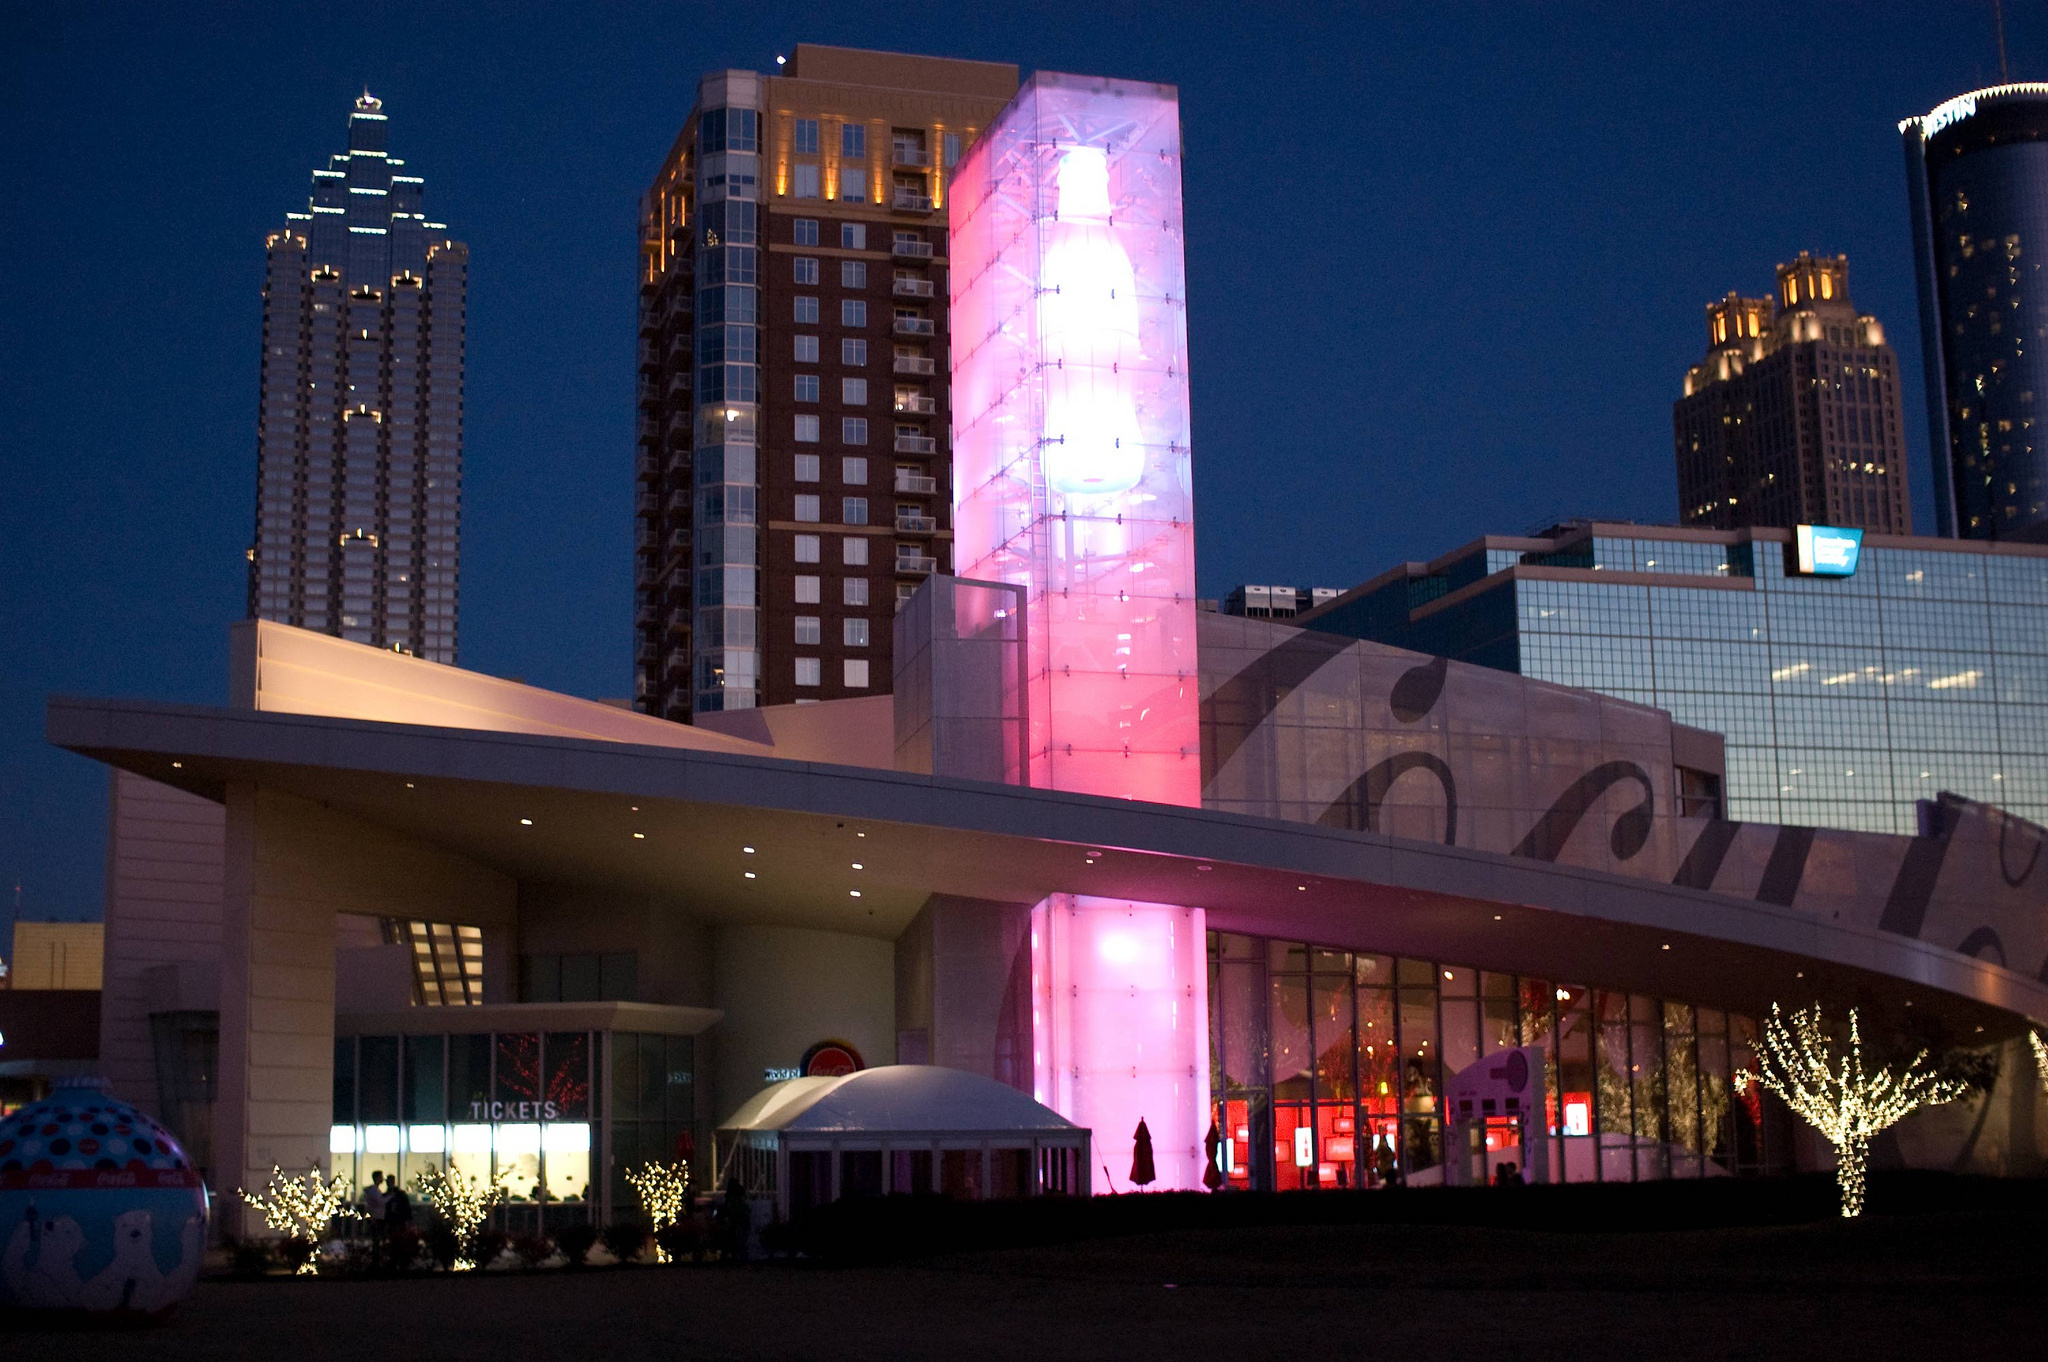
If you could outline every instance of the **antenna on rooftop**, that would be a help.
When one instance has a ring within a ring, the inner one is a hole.
[[[1998,55],[2000,84],[2009,83],[2008,60],[2002,12],[2002,0],[1992,0]]]

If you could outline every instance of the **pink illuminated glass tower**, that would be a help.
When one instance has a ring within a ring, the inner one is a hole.
[[[1040,72],[1029,80],[956,169],[950,205],[956,562],[962,576],[1024,587],[1029,783],[1036,787],[1191,806],[1202,802],[1178,93],[1169,86]],[[1033,915],[1035,1095],[1089,1128],[1114,1186],[1124,1187],[1139,1118],[1153,1139],[1159,1187],[1199,1187],[1207,1106],[1206,973],[1201,909],[1056,894]]]

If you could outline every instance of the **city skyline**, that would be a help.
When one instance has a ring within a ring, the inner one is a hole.
[[[1431,308],[1463,309],[1459,289],[1505,290],[1515,297],[1503,335],[1519,356],[1476,401],[1458,411],[1458,437],[1427,444],[1428,457],[1416,458],[1418,427],[1399,399],[1422,371],[1394,369],[1393,374],[1362,381],[1349,363],[1331,369],[1316,347],[1323,327],[1345,325],[1313,309],[1344,290],[1327,286],[1334,259],[1339,278],[1350,278],[1366,236],[1355,217],[1345,214],[1341,191],[1327,208],[1331,234],[1305,247],[1309,258],[1282,259],[1241,213],[1217,205],[1214,193],[1232,178],[1227,125],[1234,117],[1258,129],[1305,126],[1298,114],[1234,107],[1217,70],[1155,41],[1134,58],[1141,74],[1180,83],[1194,133],[1190,163],[1190,274],[1195,296],[1230,315],[1244,315],[1236,298],[1286,295],[1283,313],[1300,324],[1278,329],[1214,327],[1198,346],[1193,362],[1208,378],[1193,424],[1210,493],[1203,495],[1207,554],[1202,594],[1216,596],[1232,580],[1283,578],[1349,581],[1403,548],[1428,549],[1485,529],[1488,514],[1532,524],[1557,509],[1604,514],[1624,512],[1646,520],[1669,519],[1662,443],[1624,434],[1657,430],[1669,408],[1655,402],[1615,403],[1625,416],[1562,404],[1546,416],[1529,419],[1527,387],[1553,373],[1534,320],[1560,299],[1577,294],[1587,308],[1611,307],[1621,297],[1646,306],[1639,334],[1652,340],[1658,380],[1668,390],[1671,356],[1693,351],[1693,329],[1668,324],[1670,317],[1696,311],[1698,298],[1799,249],[1848,253],[1863,277],[1878,281],[1859,302],[1882,317],[1902,317],[1911,297],[1899,290],[1907,249],[1896,156],[1878,114],[1895,118],[1902,109],[1926,107],[1984,80],[1981,70],[1931,71],[1924,51],[1912,54],[1916,75],[1827,126],[1829,138],[1851,137],[1852,161],[1891,164],[1889,192],[1874,193],[1848,213],[1815,211],[1817,204],[1840,197],[1840,186],[1807,202],[1791,194],[1781,212],[1802,221],[1761,226],[1742,243],[1686,263],[1698,273],[1684,282],[1671,276],[1681,229],[1664,232],[1669,258],[1655,278],[1654,301],[1640,275],[1619,295],[1581,287],[1604,277],[1599,264],[1581,259],[1536,272],[1503,268],[1558,244],[1561,224],[1524,223],[1512,248],[1499,242],[1457,270],[1436,276]],[[490,561],[499,572],[488,579],[472,567],[472,584],[485,593],[484,624],[469,626],[470,637],[482,640],[467,661],[486,670],[524,674],[586,694],[620,696],[629,689],[619,631],[627,608],[630,540],[617,489],[626,481],[578,463],[599,456],[615,469],[631,441],[616,438],[625,418],[617,389],[626,366],[589,346],[553,350],[536,342],[534,350],[554,358],[523,358],[509,369],[486,374],[481,362],[472,372],[479,418],[490,439],[522,453],[501,463],[471,497],[478,521],[489,521]],[[127,545],[152,533],[170,550],[155,555],[180,569],[154,588],[151,613],[167,623],[141,622],[133,658],[105,667],[110,639],[72,623],[60,629],[49,625],[74,609],[42,604],[22,609],[11,635],[43,640],[41,655],[17,652],[15,690],[36,700],[47,690],[143,690],[200,697],[213,689],[199,666],[224,652],[224,625],[239,612],[231,590],[226,609],[218,608],[222,581],[233,582],[241,536],[219,537],[217,523],[247,512],[240,493],[198,497],[212,482],[246,489],[248,349],[218,342],[212,325],[202,324],[178,343],[222,352],[189,358],[195,369],[182,380],[211,416],[207,451],[123,474],[154,490],[151,480],[178,471],[188,485],[169,498],[143,496],[154,518],[130,510],[110,528],[128,529]],[[95,907],[96,831],[57,836],[55,855],[24,850],[71,820],[90,825],[97,799],[86,776],[47,754],[10,750],[10,767],[25,795],[5,830],[14,873],[34,883],[23,905],[31,913]],[[417,113],[418,157],[455,185],[463,222],[482,221],[493,194],[519,203],[540,181],[521,178],[507,151],[467,160],[449,142],[462,143],[453,95],[420,93],[432,83],[416,71],[398,80],[371,83]],[[1070,56],[1073,41],[991,25],[943,44],[908,33],[849,34],[822,23],[795,26],[800,33],[838,41],[1021,62],[1028,67],[1088,66],[1087,58]],[[605,283],[599,292],[550,296],[552,310],[528,336],[537,340],[551,321],[573,336],[610,337],[618,332],[619,282],[611,279],[620,220],[631,217],[629,209],[610,213],[602,272],[590,251],[544,254],[556,269],[584,270],[586,286],[601,273]],[[1376,117],[1364,117],[1327,146],[1368,146],[1384,159],[1369,167],[1392,200],[1422,191],[1445,199],[1424,222],[1449,223],[1480,200],[1470,188],[1455,191],[1417,178],[1418,164],[1383,138]],[[611,173],[644,186],[648,163],[667,138],[651,141],[641,126],[627,145],[606,130],[579,129],[552,144],[559,164],[598,145],[624,168]],[[1358,309],[1322,308],[1351,318],[1346,334],[1364,359],[1378,359],[1386,333],[1355,323],[1376,302],[1413,320],[1406,288],[1388,291],[1404,272],[1379,268]],[[1386,108],[1425,109],[1442,120],[1437,148],[1479,135],[1475,112],[1394,97]],[[1573,356],[1575,369],[1614,367],[1630,375],[1623,391],[1643,391],[1624,336],[1614,346]],[[252,278],[212,264],[203,283],[228,305],[249,312]],[[521,380],[544,379],[523,392],[530,397],[558,383],[586,382],[596,396],[560,409],[519,399]],[[1703,193],[1707,176],[1663,162],[1659,172],[1667,194],[1687,199]],[[1255,401],[1276,357],[1292,369],[1293,397],[1278,405]],[[1301,470],[1329,490],[1306,506],[1280,456],[1291,447],[1306,450]],[[58,531],[77,532],[77,522],[59,513],[15,539],[18,551],[50,544]],[[1512,477],[1493,477],[1485,502],[1445,495],[1449,487],[1469,487],[1478,469],[1514,469]],[[527,270],[500,283],[493,302],[502,303],[518,288],[546,293],[546,271]],[[662,114],[671,135],[689,100],[677,92],[680,79],[665,74]],[[1488,188],[1511,202],[1546,203],[1545,192],[1511,177]],[[1568,469],[1603,469],[1601,504],[1587,506]],[[225,258],[231,248],[246,259],[249,237],[210,232],[204,239],[204,253]],[[284,123],[331,118],[332,102],[301,97]],[[729,64],[765,68],[774,41],[755,38]],[[547,229],[526,231],[549,249],[571,210],[552,205]],[[578,317],[599,294],[612,300],[603,323],[584,330]],[[1345,471],[1340,451],[1355,461],[1360,447],[1371,449],[1366,482]],[[1925,479],[1925,444],[1908,436],[1908,460],[1916,479]],[[1350,529],[1336,534],[1338,506],[1363,506],[1368,492],[1379,506],[1346,519]],[[49,439],[55,417],[38,407],[24,432]],[[1638,60],[1658,47],[1657,32],[1637,30],[1621,42],[1638,44]],[[1450,83],[1439,65],[1427,73],[1464,97],[1476,96],[1467,76]],[[144,387],[116,405],[146,411],[157,388]],[[67,483],[61,472],[44,473],[45,507]],[[1980,38],[1954,45],[1960,60],[1982,61]],[[111,615],[94,609],[87,589],[76,613],[103,624]],[[2022,68],[2030,52],[2027,34],[2008,35]],[[500,361],[514,354],[502,331],[487,344]],[[1396,241],[1411,254],[1428,232],[1420,226]],[[12,750],[39,746],[24,728],[8,735]],[[726,64],[707,51],[705,60],[684,63],[690,73]],[[1302,191],[1340,188],[1341,175],[1322,183],[1303,177]],[[241,221],[267,210],[254,202],[239,205],[232,216]],[[1554,136],[1544,145],[1569,163],[1574,151]],[[1630,141],[1615,160],[1620,169],[1646,144]],[[1344,73],[1324,69],[1322,91],[1341,87]],[[586,188],[572,196],[586,215],[595,201]],[[1646,182],[1635,187],[1645,200],[1657,204],[1661,195]],[[600,439],[576,410],[599,413]],[[592,562],[598,539],[611,563],[600,570]],[[1285,288],[1274,292],[1274,269],[1284,269]],[[495,175],[499,182],[486,194],[474,187]],[[34,365],[21,379],[24,397],[36,374]],[[1719,275],[1705,294],[1694,280]],[[1612,144],[1599,146],[1593,160],[1618,151]],[[1348,410],[1354,421],[1347,427],[1331,419]],[[1630,70],[1630,61],[1610,61],[1617,74]],[[1258,488],[1258,496],[1230,495],[1242,488]],[[179,307],[168,303],[164,312],[175,322]],[[1539,97],[1528,129],[1541,120]],[[212,501],[233,501],[231,516]],[[241,472],[220,461],[239,456]],[[230,560],[223,571],[219,550],[225,545]],[[181,250],[200,239],[179,236]],[[26,301],[35,288],[19,285]],[[609,189],[602,202],[620,202]],[[336,79],[343,89],[360,82]]]

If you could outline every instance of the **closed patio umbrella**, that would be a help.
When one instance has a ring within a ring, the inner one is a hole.
[[[1142,1117],[1134,1134],[1135,1145],[1130,1180],[1134,1185],[1144,1187],[1157,1179],[1151,1137],[1147,1126]]]

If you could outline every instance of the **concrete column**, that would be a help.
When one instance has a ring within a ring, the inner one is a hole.
[[[234,1193],[238,1187],[256,1191],[266,1186],[273,1166],[298,1175],[314,1164],[326,1167],[332,1104],[335,936],[334,909],[312,890],[318,883],[293,874],[291,850],[275,833],[286,812],[277,808],[280,798],[243,783],[228,787],[222,929],[219,1081],[216,1114],[216,1163],[226,1232],[242,1236],[262,1227]]]

